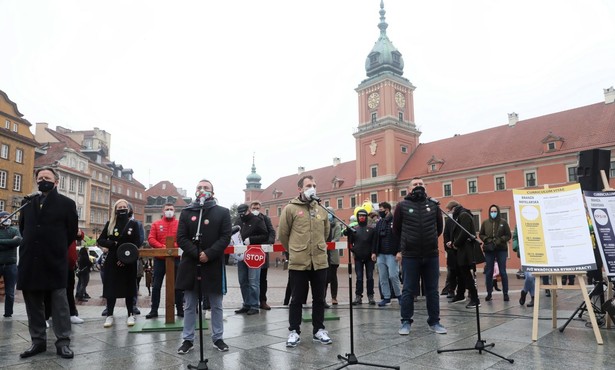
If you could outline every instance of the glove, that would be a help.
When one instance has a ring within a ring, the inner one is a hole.
[[[246,238],[246,239],[243,241],[244,245],[248,246],[246,245],[250,245],[250,238]]]

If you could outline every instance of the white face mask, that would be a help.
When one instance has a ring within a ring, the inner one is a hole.
[[[311,200],[311,197],[316,195],[316,189],[312,187],[313,188],[308,188],[308,189],[304,191],[304,195],[307,200]]]
[[[257,216],[261,213],[257,210],[254,210],[251,212],[254,216]]]
[[[168,210],[163,212],[165,213],[164,214],[166,218],[172,218],[174,215],[174,211]]]

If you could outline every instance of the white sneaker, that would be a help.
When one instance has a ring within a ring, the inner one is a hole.
[[[289,333],[288,339],[286,343],[286,347],[296,347],[300,342],[300,337],[298,333],[294,330]]]
[[[211,320],[211,312],[209,310],[205,310],[205,320]]]
[[[46,328],[49,328],[50,326],[50,320],[46,320],[45,324],[46,322]]]
[[[85,321],[77,316],[71,316],[70,319],[71,323],[74,324],[81,324]]]
[[[107,316],[107,317],[104,324],[104,328],[110,328],[113,324],[114,320],[113,316]]]
[[[127,326],[130,327],[134,326],[136,322],[134,315],[129,315],[127,319]]]
[[[317,342],[319,342],[323,344],[330,344],[333,342],[332,341],[328,335],[327,331],[323,329],[319,329],[317,333],[313,335],[313,340]]]

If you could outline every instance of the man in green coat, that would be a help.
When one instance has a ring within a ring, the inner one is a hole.
[[[313,339],[323,344],[332,344],[324,325],[325,294],[328,268],[326,239],[330,231],[330,226],[326,211],[319,206],[316,196],[316,183],[311,175],[303,175],[298,182],[299,195],[290,201],[281,214],[278,234],[280,242],[289,253],[289,280],[292,286],[292,296],[289,308],[289,335],[286,346],[295,348],[300,341],[300,328],[303,302],[307,300],[308,291],[311,286],[313,300],[312,305],[312,315]]]

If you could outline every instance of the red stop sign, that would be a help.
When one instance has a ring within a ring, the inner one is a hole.
[[[259,268],[264,265],[265,261],[265,253],[258,245],[253,247],[249,247],[246,251],[244,255],[244,261],[249,268],[255,268],[253,269]]]

